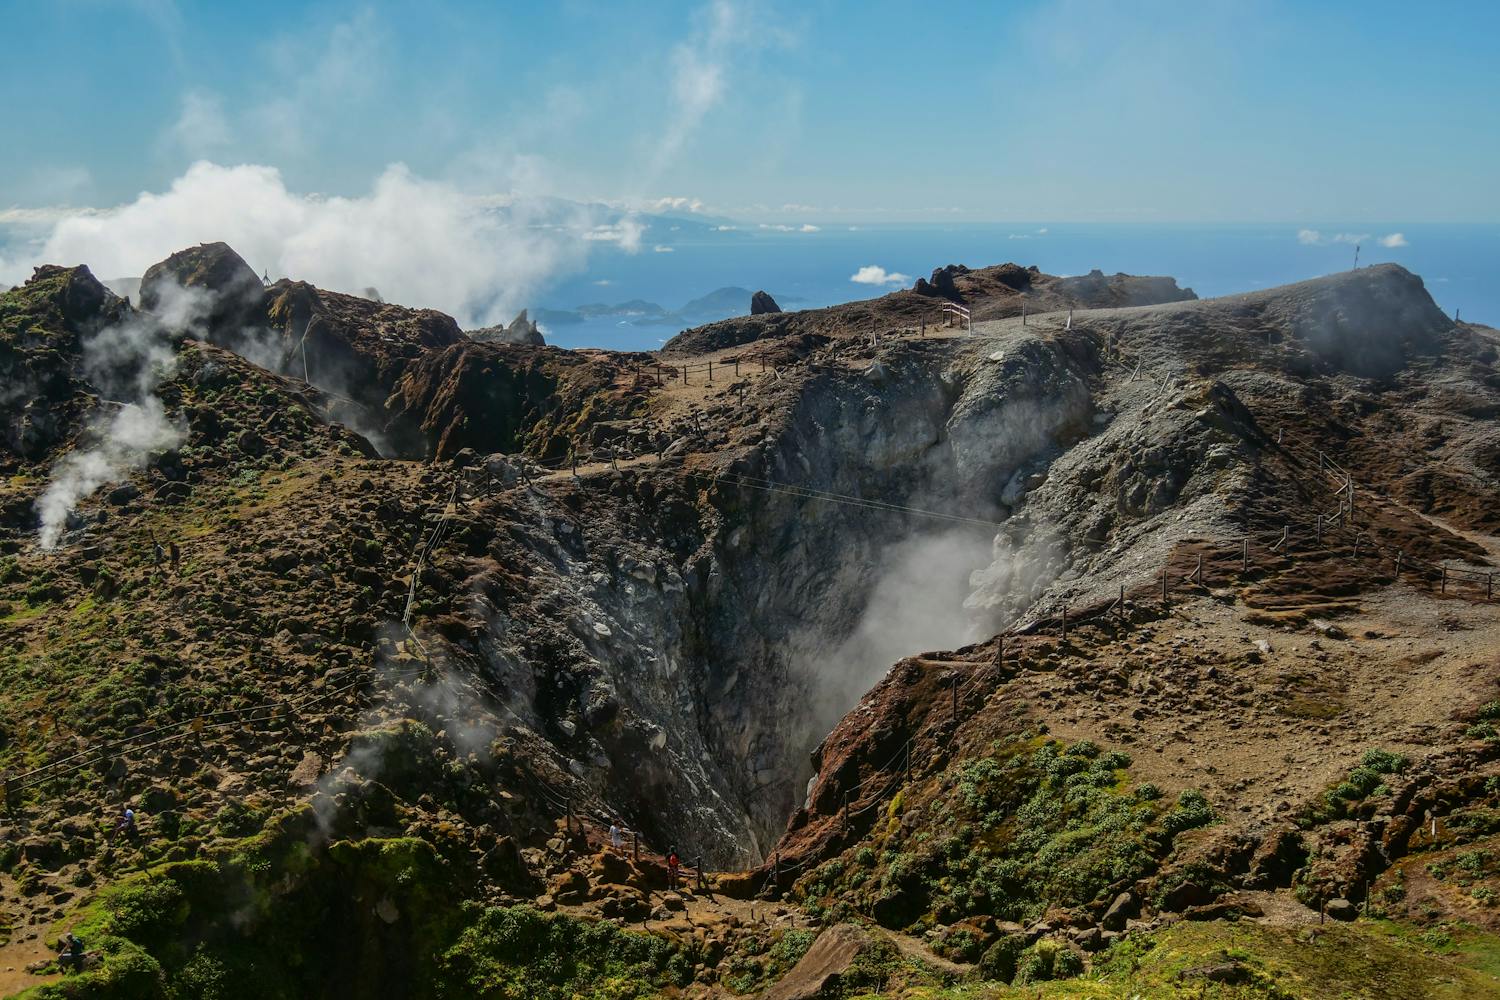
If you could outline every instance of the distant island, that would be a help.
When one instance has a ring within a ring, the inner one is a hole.
[[[614,318],[625,324],[637,326],[662,326],[688,328],[738,316],[750,315],[751,299],[755,293],[751,289],[735,286],[725,286],[693,300],[673,311],[657,303],[639,299],[616,304],[593,303],[581,305],[572,310],[536,309],[534,313],[536,321],[543,326],[560,326],[575,325],[594,320]],[[796,303],[802,300],[794,296],[775,295],[777,302]]]

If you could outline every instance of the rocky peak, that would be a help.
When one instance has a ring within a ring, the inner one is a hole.
[[[535,346],[545,346],[545,341],[537,324],[529,319],[528,310],[524,308],[509,325],[499,324],[467,332],[467,337],[473,341],[483,343],[496,343]]]
[[[220,335],[216,340],[230,341],[237,327],[262,325],[266,297],[263,283],[250,266],[225,242],[203,244],[179,251],[148,269],[141,279],[140,304],[145,311],[164,314],[182,310],[183,302],[175,288],[206,294],[207,298],[193,303],[187,312],[207,323],[211,336]]]

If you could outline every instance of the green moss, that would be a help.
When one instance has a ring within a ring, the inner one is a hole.
[[[457,941],[444,952],[438,964],[435,996],[443,998],[495,998],[505,1000],[628,1000],[657,996],[664,988],[685,986],[692,981],[693,965],[688,954],[663,938],[623,931],[613,925],[539,913],[527,906],[486,908],[458,936]]]
[[[996,744],[991,755],[968,759],[945,779],[948,791],[924,806],[929,815],[921,828],[911,832],[894,822],[876,832],[877,844],[860,845],[868,853],[851,855],[852,864],[825,863],[799,886],[803,901],[817,915],[840,920],[851,911],[871,916],[888,927],[904,927],[920,922],[952,923],[968,916],[989,915],[1010,920],[1031,921],[1053,906],[1074,907],[1098,900],[1121,883],[1148,876],[1166,855],[1177,834],[1215,821],[1203,795],[1189,790],[1170,807],[1159,802],[1156,788],[1132,789],[1128,782],[1129,756],[1105,752],[1088,741],[1069,746],[1053,741],[1017,739]],[[862,859],[872,857],[880,847],[873,871]]]

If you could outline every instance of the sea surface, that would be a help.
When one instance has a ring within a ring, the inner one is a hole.
[[[634,254],[611,248],[591,256],[588,269],[554,283],[535,305],[569,311],[588,303],[618,303],[641,299],[671,310],[726,285],[768,290],[784,309],[808,308],[881,295],[903,284],[867,285],[850,280],[861,268],[873,266],[914,279],[950,262],[976,267],[1012,261],[1063,276],[1092,270],[1171,276],[1203,297],[1248,291],[1311,278],[1353,266],[1355,245],[1345,239],[1359,237],[1359,263],[1395,262],[1420,275],[1439,306],[1470,320],[1500,326],[1500,225],[1490,224],[1104,224],[815,224],[816,229],[787,231],[740,224],[733,230],[710,231],[655,222]],[[637,325],[627,318],[608,317],[546,328],[549,342],[568,347],[591,346],[625,350],[654,350],[679,330],[671,325]]]
[[[748,312],[751,291],[768,290],[785,310],[810,308],[883,295],[951,262],[975,267],[1012,262],[1060,275],[1083,274],[1097,267],[1105,272],[1171,276],[1203,297],[1238,293],[1310,278],[1353,267],[1357,239],[1360,265],[1395,261],[1423,278],[1434,299],[1448,314],[1500,327],[1500,224],[1339,223],[1229,224],[926,223],[922,224],[806,223],[767,225],[697,216],[649,216],[636,253],[603,242],[592,252],[584,269],[556,276],[526,306],[545,315],[542,326],[550,344],[643,351],[658,348],[684,327]],[[644,322],[642,316],[578,316],[579,306],[645,301],[670,314],[708,295],[713,304],[706,313],[701,305],[673,322]],[[878,268],[901,279],[875,285],[850,280],[864,268]],[[0,258],[20,237],[0,226]],[[711,295],[724,288],[743,289],[743,294]],[[562,313],[573,313],[574,322],[553,322]]]

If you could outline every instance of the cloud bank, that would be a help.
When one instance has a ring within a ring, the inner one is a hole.
[[[38,260],[0,262],[0,281],[20,282],[33,262],[85,263],[103,277],[134,276],[176,251],[199,242],[226,241],[258,271],[305,280],[322,287],[355,294],[373,285],[390,301],[445,310],[469,327],[499,322],[524,305],[554,277],[584,267],[591,244],[606,241],[632,253],[639,248],[644,225],[632,218],[603,222],[589,206],[513,194],[497,201],[471,198],[449,184],[422,179],[400,164],[389,166],[362,197],[328,197],[289,191],[278,169],[259,165],[224,166],[199,160],[162,193],[143,193],[127,205],[72,214],[58,221],[41,244]]]

